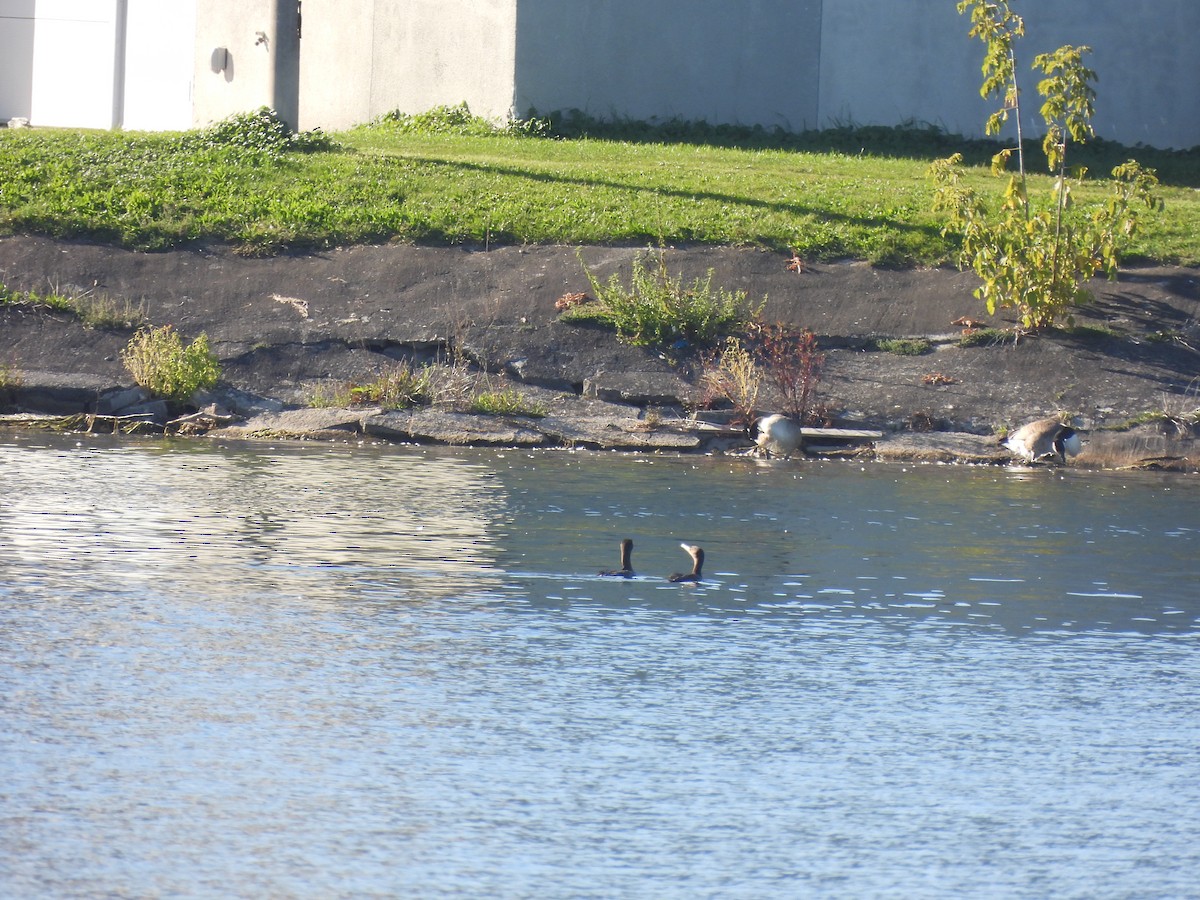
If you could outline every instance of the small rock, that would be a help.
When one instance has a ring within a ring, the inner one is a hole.
[[[393,441],[406,441],[410,440],[458,445],[485,444],[508,446],[537,446],[547,443],[547,437],[533,428],[517,424],[509,418],[423,409],[415,411],[395,411],[372,416],[364,421],[364,430],[369,434]]]
[[[244,423],[220,430],[220,433],[232,436],[246,436],[267,435],[283,437],[314,438],[326,438],[343,437],[361,432],[364,418],[378,412],[377,407],[365,410],[343,409],[294,409],[257,415]]]
[[[118,415],[128,408],[142,404],[150,399],[148,394],[142,387],[128,387],[106,393],[100,397],[96,404],[95,411],[97,415]]]
[[[1011,456],[997,441],[994,437],[956,432],[928,432],[919,434],[900,432],[888,436],[876,442],[874,447],[876,459],[891,461],[998,463],[1006,462]]]
[[[250,418],[267,413],[278,413],[284,409],[284,403],[278,400],[261,396],[224,385],[220,385],[212,389],[197,391],[192,398],[193,403],[200,408],[215,404],[222,409],[241,417]]]
[[[117,414],[121,417],[138,417],[145,418],[160,424],[165,424],[169,417],[169,408],[167,402],[162,400],[149,400],[145,402],[124,407],[119,410]]]
[[[701,439],[695,432],[686,432],[646,429],[644,423],[634,418],[614,419],[607,417],[565,417],[547,417],[536,422],[536,428],[559,443],[570,445],[584,445],[602,449],[623,450],[647,450],[651,449],[685,451],[695,450],[701,445]]]

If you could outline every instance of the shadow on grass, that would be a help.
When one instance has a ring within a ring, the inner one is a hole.
[[[1006,144],[997,140],[973,138],[952,134],[931,123],[908,122],[895,126],[869,125],[844,125],[817,131],[791,132],[777,126],[712,125],[706,122],[674,119],[658,121],[600,120],[575,110],[553,112],[548,115],[551,135],[566,138],[590,138],[642,143],[680,143],[736,149],[768,149],[933,161],[960,151],[967,165],[986,166]],[[1162,185],[1200,188],[1200,145],[1187,150],[1165,150],[1138,144],[1132,147],[1102,139],[1094,139],[1085,144],[1071,145],[1071,164],[1086,166],[1094,177],[1108,177],[1114,167],[1134,157],[1143,165],[1156,170]],[[1040,138],[1025,141],[1028,160],[1044,160]]]
[[[766,201],[755,198],[722,193],[676,190],[594,178],[579,178],[541,172],[532,172],[527,169],[406,153],[405,160],[419,160],[423,163],[493,176],[497,175],[545,183],[608,188],[616,191],[645,192],[688,200],[703,200],[727,205],[762,209],[796,217],[811,216],[826,222],[839,222],[865,228],[890,228],[896,232],[913,234],[932,243],[943,242],[939,225],[920,225],[892,218],[873,216],[855,216],[835,212],[823,207],[809,207],[797,204]],[[635,241],[656,240],[656,235],[634,235]],[[785,250],[790,248],[785,244],[771,249]],[[423,239],[433,239],[434,235],[428,234]],[[493,232],[494,239],[502,232]]]

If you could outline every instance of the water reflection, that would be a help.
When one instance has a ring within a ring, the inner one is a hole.
[[[378,589],[394,597],[447,598],[487,591],[496,582],[494,532],[502,505],[499,486],[484,467],[456,457],[417,453],[356,455],[351,449],[320,447],[257,453],[223,452],[181,444],[167,447],[91,442],[70,447],[0,447],[0,488],[7,500],[0,509],[0,533],[8,551],[0,561],[10,583],[33,582],[47,588],[171,581],[214,595],[283,592],[329,595],[340,589]]]
[[[0,894],[7,896],[1187,896],[1200,860],[1200,826],[1178,812],[1200,803],[1196,570],[1200,484],[1191,478],[884,466],[592,454],[311,446],[238,448],[27,437],[0,442],[0,621],[6,666],[0,668]],[[701,543],[709,554],[703,585],[669,585],[663,576],[686,563],[679,541]],[[634,580],[599,578],[626,535],[636,540]]]
[[[548,599],[621,604],[666,602],[682,596],[702,608],[757,614],[789,609],[805,615],[856,615],[887,621],[927,619],[949,624],[991,626],[1020,633],[1048,629],[1192,630],[1197,625],[1200,609],[1189,588],[1200,531],[1195,480],[1148,474],[1057,473],[939,467],[861,467],[838,463],[781,463],[764,466],[741,460],[647,458],[635,460],[583,456],[555,461],[552,492],[529,459],[512,455],[496,462],[514,529],[500,542],[498,563],[509,572],[559,577],[559,590],[546,589]],[[707,550],[706,583],[683,594],[659,580],[685,560],[677,545],[682,540],[698,543]],[[580,576],[611,565],[619,538],[636,538],[635,569],[650,578],[613,585]]]
[[[758,463],[735,459],[319,446],[225,451],[200,445],[63,444],[31,448],[28,441],[0,446],[0,569],[7,583],[56,590],[136,590],[138,585],[171,583],[212,596],[297,596],[312,602],[379,602],[467,599],[532,606],[583,603],[624,609],[659,606],[744,614],[853,615],[888,621],[924,619],[955,625],[995,626],[1017,633],[1046,630],[1194,630],[1200,616],[1192,591],[1200,532],[1197,482],[1184,476],[885,466],[863,468],[843,463]],[[680,541],[703,545],[708,555],[703,584],[681,587],[663,579],[687,565]],[[613,566],[623,537],[634,537],[636,579],[599,579],[594,573]]]

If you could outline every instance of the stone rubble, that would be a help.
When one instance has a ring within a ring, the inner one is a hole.
[[[2,423],[58,425],[208,435],[215,439],[313,439],[529,447],[572,447],[641,452],[747,452],[751,444],[720,410],[705,411],[696,356],[676,367],[652,351],[623,344],[602,327],[562,323],[556,301],[587,286],[575,247],[498,248],[354,247],[307,255],[248,260],[218,246],[146,255],[90,244],[12,235],[0,239],[0,281],[16,291],[73,285],[142,304],[149,324],[172,324],[187,336],[205,333],[222,363],[219,388],[196,395],[187,409],[173,407],[133,386],[119,359],[130,329],[88,329],[68,313],[0,305],[0,364],[18,373],[0,386]],[[797,273],[780,254],[732,248],[672,249],[667,264],[687,278],[713,270],[715,283],[766,299],[764,318],[814,330],[826,360],[816,399],[834,425],[876,433],[879,437],[810,441],[810,453],[873,459],[994,464],[1012,460],[994,435],[1035,418],[1068,414],[1085,433],[1085,451],[1073,464],[1198,467],[1190,426],[1200,415],[1200,354],[1195,336],[1200,315],[1200,272],[1162,267],[1128,270],[1116,284],[1096,283],[1097,303],[1078,311],[1082,331],[978,346],[962,346],[955,321],[1003,329],[1004,318],[980,316],[970,274],[937,269],[893,272],[855,263],[814,264]],[[400,364],[422,365],[449,360],[497,388],[512,389],[541,410],[540,417],[478,415],[451,401],[409,410],[308,408],[322,386],[351,384]],[[585,263],[601,278],[627,269],[639,248],[584,248]],[[885,336],[924,340],[928,352],[903,356],[878,349]],[[770,390],[759,401],[770,412]]]

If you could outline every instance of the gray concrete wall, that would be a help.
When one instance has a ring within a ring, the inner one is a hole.
[[[199,0],[200,4],[196,24],[192,117],[194,126],[205,126],[233,114],[273,105],[273,42],[274,22],[271,3],[266,0]]]
[[[513,61],[517,0],[304,0],[301,51],[301,128],[342,129],[395,109],[415,114],[437,106],[467,102],[475,114],[501,120],[511,113],[513,102]]]
[[[466,101],[476,114],[492,117],[577,108],[599,118],[672,119],[779,126],[791,130],[846,124],[932,123],[952,132],[979,134],[993,103],[978,98],[983,45],[967,36],[969,21],[955,12],[955,0],[305,0],[300,54],[298,127],[346,128],[396,108],[409,113]],[[191,0],[172,4],[171,27],[137,29],[154,5],[150,0],[0,0],[0,118],[31,114],[36,123],[106,128],[120,117],[120,94],[114,94],[114,9],[129,8],[129,55],[154,45],[155,52],[129,61],[124,107],[133,127],[176,127],[188,119],[199,125],[276,102],[273,0]],[[1200,30],[1199,0],[1020,0],[1029,35],[1018,45],[1028,127],[1040,132],[1033,57],[1067,43],[1092,45],[1090,65],[1099,72],[1096,125],[1099,135],[1125,143],[1187,148],[1200,145],[1200,55],[1191,46]],[[182,99],[187,73],[175,65],[175,33],[183,31],[196,8],[190,101]]]
[[[1164,147],[1190,147],[1200,144],[1200,55],[1188,46],[1200,29],[1200,3],[1190,0],[1041,0],[1013,4],[1025,21],[1027,34],[1016,46],[1026,133],[1043,133],[1037,84],[1041,76],[1030,69],[1035,56],[1067,44],[1092,46],[1086,63],[1098,73],[1095,125],[1098,135],[1130,144],[1143,143]],[[892,125],[906,120],[930,122],[955,133],[980,134],[987,115],[998,106],[979,97],[983,44],[967,37],[969,18],[957,14],[953,0],[838,0],[824,3],[820,89],[820,127],[843,123]]]
[[[1195,0],[1089,0],[1082,5],[1074,0],[1037,0],[1036,11],[1025,16],[1028,34],[1023,44],[1021,65],[1028,67],[1036,54],[1051,51],[1064,44],[1090,45],[1094,50],[1087,62],[1098,74],[1095,127],[1100,136],[1132,145],[1138,143],[1162,147],[1189,148],[1200,144],[1200,54],[1194,46],[1200,31],[1200,3]],[[1035,93],[1036,80],[1029,80],[1029,93]],[[1030,116],[1037,116],[1036,106],[1029,106]]]
[[[969,18],[958,14],[953,0],[644,0],[518,0],[515,105],[520,114],[578,108],[599,118],[668,119],[673,117],[801,129],[846,124],[932,123],[955,133],[980,134],[993,104],[979,98],[983,44],[967,37]],[[1173,148],[1200,145],[1200,56],[1189,45],[1200,30],[1200,2],[1190,0],[1031,0],[1014,4],[1026,20],[1028,34],[1018,45],[1027,127],[1041,133],[1037,76],[1030,68],[1034,56],[1068,43],[1093,46],[1089,63],[1099,74],[1096,128],[1101,137]]]
[[[545,113],[576,108],[598,118],[706,120],[711,123],[760,124],[798,130],[817,126],[822,0],[587,0],[518,0],[516,28],[515,107],[522,116],[532,109]]]
[[[30,118],[32,106],[34,60],[34,24],[35,0],[0,0],[0,123],[16,117]]]
[[[979,133],[991,109],[979,96],[982,43],[967,39],[969,20],[957,14],[955,0],[839,0],[825,3],[821,26],[820,113],[816,124],[821,128],[873,124],[894,125],[910,121],[936,124],[953,133]]]

